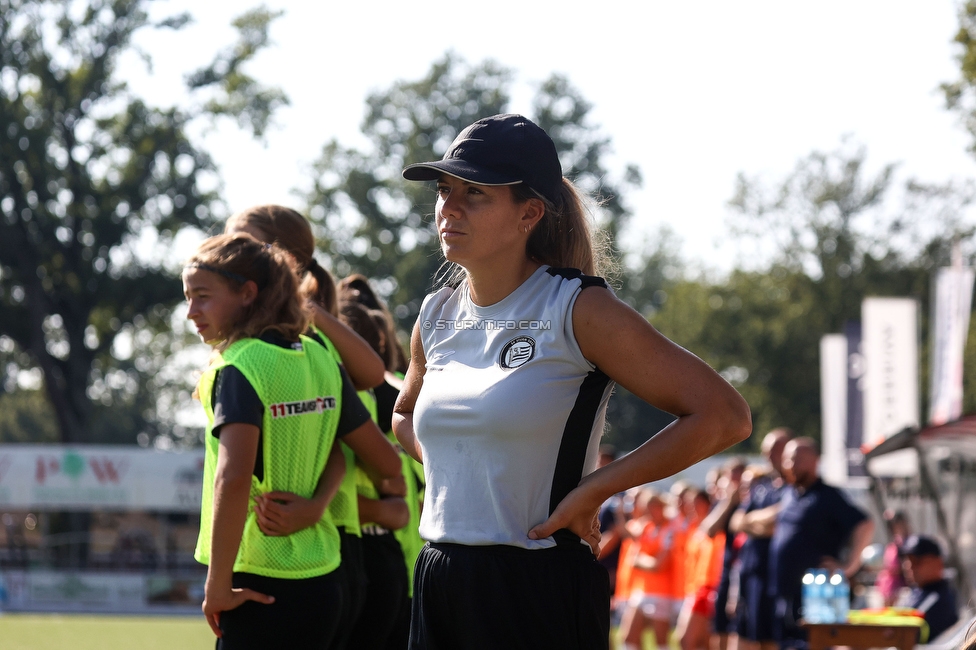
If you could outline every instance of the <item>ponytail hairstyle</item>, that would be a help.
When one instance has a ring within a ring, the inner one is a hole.
[[[238,230],[247,231],[265,243],[273,243],[294,256],[301,283],[300,294],[319,305],[334,316],[338,315],[335,283],[331,274],[314,259],[315,239],[308,221],[298,211],[279,205],[269,204],[249,208],[230,217],[225,226],[225,231]]]
[[[383,340],[384,334],[371,315],[370,310],[359,302],[351,301],[342,301],[339,307],[339,319],[347,326],[366,341],[379,356],[385,360]]]
[[[369,314],[383,335],[383,349],[380,354],[388,371],[395,373],[405,374],[408,366],[408,360],[398,339],[395,326],[392,319],[387,311],[370,309]]]
[[[511,186],[513,198],[519,204],[533,198],[542,201],[545,207],[544,215],[531,230],[527,245],[527,253],[530,259],[558,268],[575,268],[587,275],[600,275],[608,271],[604,246],[595,245],[590,216],[583,195],[565,176],[553,200],[547,199],[523,182]]]
[[[393,350],[390,337],[391,329],[383,311],[372,309],[367,309],[368,314],[375,328],[380,333],[380,349],[376,350],[383,360],[386,371],[394,371],[395,360],[393,357]]]
[[[185,269],[200,269],[219,274],[232,290],[239,291],[247,281],[253,281],[259,289],[255,300],[244,308],[239,320],[214,349],[219,352],[241,339],[258,337],[267,331],[275,331],[289,341],[296,341],[308,328],[311,318],[298,291],[298,281],[294,267],[294,258],[277,246],[262,243],[246,233],[218,235],[205,240],[187,262]]]
[[[344,278],[337,283],[337,289],[340,296],[340,301],[354,301],[359,303],[372,310],[386,310],[385,306],[376,294],[366,277],[361,274],[353,274]]]
[[[356,302],[367,308],[379,327],[384,337],[384,349],[379,353],[388,371],[406,373],[408,361],[397,336],[395,323],[392,315],[386,305],[375,292],[366,277],[360,274],[353,274],[339,281],[337,285],[340,303],[351,302]]]

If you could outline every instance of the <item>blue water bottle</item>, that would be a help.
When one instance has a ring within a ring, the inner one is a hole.
[[[830,581],[833,586],[833,598],[834,622],[841,623],[846,623],[849,617],[850,601],[850,584],[843,572],[837,572],[832,575]]]
[[[835,608],[836,585],[833,581],[833,576],[827,571],[823,571],[824,582],[821,592],[823,612],[821,623],[833,623],[837,622]]]
[[[834,590],[830,580],[830,576],[828,572],[824,570],[818,570],[815,575],[815,584],[819,587],[817,603],[818,609],[818,623],[834,623],[833,600]]]
[[[817,602],[817,594],[818,588],[815,582],[815,575],[813,570],[808,570],[804,575],[802,579],[802,601],[803,619],[809,623],[816,623],[819,614]]]

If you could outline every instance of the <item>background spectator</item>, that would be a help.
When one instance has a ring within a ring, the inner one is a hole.
[[[860,565],[861,552],[871,540],[874,528],[873,522],[859,509],[851,505],[839,490],[822,482],[819,473],[819,453],[813,440],[809,438],[798,438],[787,443],[783,455],[783,473],[791,487],[785,491],[777,518],[770,549],[770,584],[775,590],[776,607],[773,633],[782,648],[806,648],[806,632],[800,628],[801,582],[804,573],[812,567],[843,571],[848,577],[852,577]],[[838,559],[845,545],[849,546],[848,561],[841,566]]]
[[[760,448],[770,467],[761,472],[750,472],[749,489],[744,502],[730,520],[730,530],[745,537],[739,552],[739,604],[737,608],[736,625],[739,650],[770,650],[775,647],[772,625],[774,605],[769,583],[769,567],[770,545],[785,486],[782,474],[783,450],[793,434],[788,428],[777,428],[766,434]]]
[[[890,537],[883,552],[882,567],[876,578],[876,587],[883,598],[885,606],[894,606],[898,600],[900,591],[906,584],[902,566],[904,559],[901,552],[901,548],[910,532],[908,523],[903,513],[899,512],[886,511],[884,515]]]
[[[929,640],[933,640],[958,621],[958,614],[955,591],[943,574],[944,566],[941,548],[937,542],[930,537],[922,535],[913,535],[907,539],[901,550],[905,558],[904,563],[905,576],[914,586],[906,606],[920,610],[929,626]]]

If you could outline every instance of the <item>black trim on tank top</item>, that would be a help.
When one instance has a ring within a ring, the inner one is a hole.
[[[605,288],[609,288],[604,278],[596,276],[585,275],[579,269],[573,268],[557,268],[549,267],[546,272],[553,277],[560,277],[571,280],[575,279],[579,279],[581,283],[581,289],[593,286],[599,286]]]
[[[587,374],[582,382],[574,405],[569,415],[562,435],[551,487],[549,510],[550,515],[571,490],[577,487],[581,479],[587,450],[595,420],[607,387],[611,380],[607,375],[597,368]],[[580,544],[580,538],[567,529],[561,529],[552,535],[557,545]]]

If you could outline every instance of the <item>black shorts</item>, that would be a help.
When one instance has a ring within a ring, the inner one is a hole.
[[[341,542],[341,566],[335,571],[341,580],[343,594],[342,609],[340,616],[339,628],[336,634],[336,638],[332,646],[333,650],[346,650],[349,638],[362,610],[366,595],[367,579],[363,562],[362,541],[359,537],[340,529],[339,533]]]
[[[740,576],[739,606],[737,612],[737,631],[739,636],[748,640],[760,642],[767,642],[774,640],[773,623],[775,612],[775,600],[769,593],[766,576],[754,574],[745,574]]]
[[[472,546],[428,543],[421,551],[416,564],[409,647],[414,650],[539,649],[588,650],[608,648],[610,625],[609,609],[610,595],[608,574],[586,546],[561,546],[540,550],[530,550],[509,546]]]
[[[402,611],[408,606],[408,580],[405,560],[400,546],[394,535],[390,532],[378,535],[364,533],[362,540],[363,565],[367,579],[367,587],[361,611],[350,634],[347,646],[350,650],[361,649],[383,650],[388,647],[401,650],[406,647],[406,635],[396,626]]]
[[[802,650],[807,649],[807,631],[800,625],[801,619],[800,611],[801,605],[801,598],[799,593],[783,595],[777,595],[774,600],[775,608],[773,623],[773,638],[783,650],[792,648]]]
[[[723,635],[728,634],[735,631],[733,622],[729,618],[727,611],[730,583],[730,572],[728,567],[723,567],[722,576],[716,594],[715,610],[713,623],[715,633]]]
[[[275,597],[275,602],[267,605],[248,600],[238,608],[220,613],[219,623],[223,636],[216,643],[217,650],[267,650],[299,648],[329,648],[337,629],[342,596],[340,578],[335,571],[322,576],[297,580],[273,578],[246,573],[234,573],[232,585],[236,588],[246,588]]]

